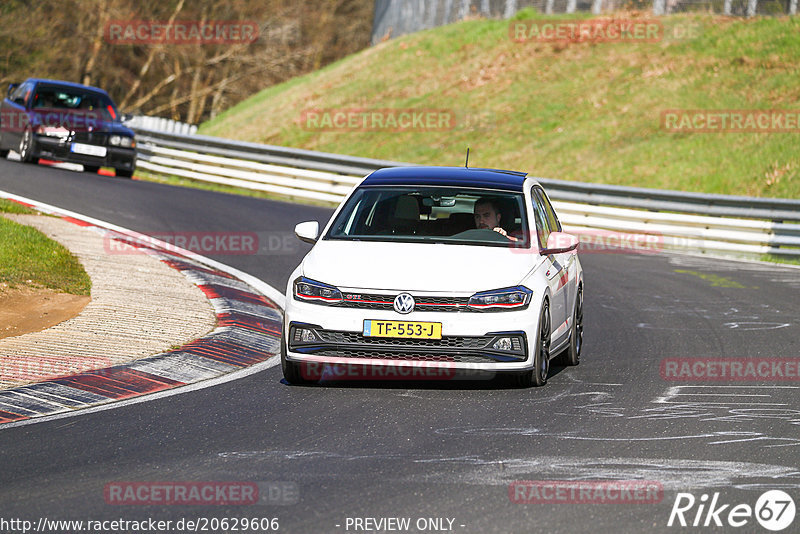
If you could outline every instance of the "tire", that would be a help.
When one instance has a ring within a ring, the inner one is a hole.
[[[0,132],[0,159],[3,159],[7,157],[10,151],[10,149],[6,149],[2,148],[2,135]]]
[[[550,348],[551,322],[549,310],[549,305],[546,300],[540,313],[539,328],[539,332],[536,342],[536,353],[534,357],[534,368],[530,370],[515,375],[515,384],[520,387],[525,388],[533,386],[542,386],[546,384],[549,371],[550,357]]]
[[[100,167],[98,166],[91,166],[85,165],[83,166],[84,172],[97,174],[96,173],[99,171]]]
[[[573,323],[570,336],[570,342],[562,357],[562,362],[569,366],[574,366],[580,364],[580,358],[583,342],[583,288],[579,285],[576,297],[576,301],[573,316]]]
[[[132,178],[133,174],[134,174],[134,170],[115,169],[115,174],[117,177],[126,178]]]
[[[313,381],[308,380],[302,376],[301,364],[294,362],[288,361],[286,357],[286,352],[285,337],[282,335],[281,348],[281,365],[284,378],[290,385],[304,385],[313,383]]]
[[[20,141],[18,152],[23,163],[38,163],[38,158],[33,157],[36,148],[31,127],[26,128]]]

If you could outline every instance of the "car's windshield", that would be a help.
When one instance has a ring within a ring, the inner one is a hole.
[[[31,106],[35,109],[62,109],[88,113],[97,113],[105,120],[117,120],[118,113],[112,101],[106,95],[77,88],[58,86],[38,86]]]
[[[334,221],[325,239],[429,242],[478,245],[528,247],[528,229],[522,194],[472,188],[434,187],[370,187],[361,187],[349,199]]]

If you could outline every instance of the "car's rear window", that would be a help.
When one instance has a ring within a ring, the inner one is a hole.
[[[369,187],[360,187],[348,200],[337,216],[324,239],[384,241],[428,242],[479,245],[529,247],[529,235],[522,194],[470,188],[434,187]]]

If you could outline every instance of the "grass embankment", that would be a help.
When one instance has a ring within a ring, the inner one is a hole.
[[[542,177],[713,193],[800,198],[800,156],[797,151],[798,133],[673,133],[661,126],[664,110],[800,109],[800,27],[793,17],[738,19],[698,15],[678,15],[662,18],[665,30],[659,42],[553,43],[514,42],[509,36],[509,21],[473,20],[389,40],[313,73],[264,90],[201,126],[201,134],[346,154],[438,165],[463,165],[465,147],[472,147],[471,165],[523,170]],[[454,128],[402,132],[353,130],[319,131],[303,122],[303,112],[312,109],[360,109],[453,110],[459,119]],[[522,11],[516,18],[545,20],[531,11]],[[579,19],[587,15],[550,17],[546,20]],[[617,14],[621,17],[650,17],[646,14]]]
[[[12,288],[22,287],[45,288],[76,295],[90,295],[91,280],[76,257],[64,247],[33,228],[16,223],[0,216],[0,282]],[[15,203],[0,198],[0,212],[29,214],[33,212]]]

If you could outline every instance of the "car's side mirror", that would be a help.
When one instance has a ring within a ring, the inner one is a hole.
[[[19,85],[19,83],[10,83],[7,91],[7,95],[9,98],[11,94]]]
[[[543,255],[556,254],[568,252],[576,250],[579,244],[579,238],[571,234],[563,232],[551,232],[548,238],[546,248],[542,249],[540,253]]]
[[[319,223],[316,221],[306,221],[296,225],[295,230],[296,235],[301,241],[312,244],[316,243],[319,235]]]

